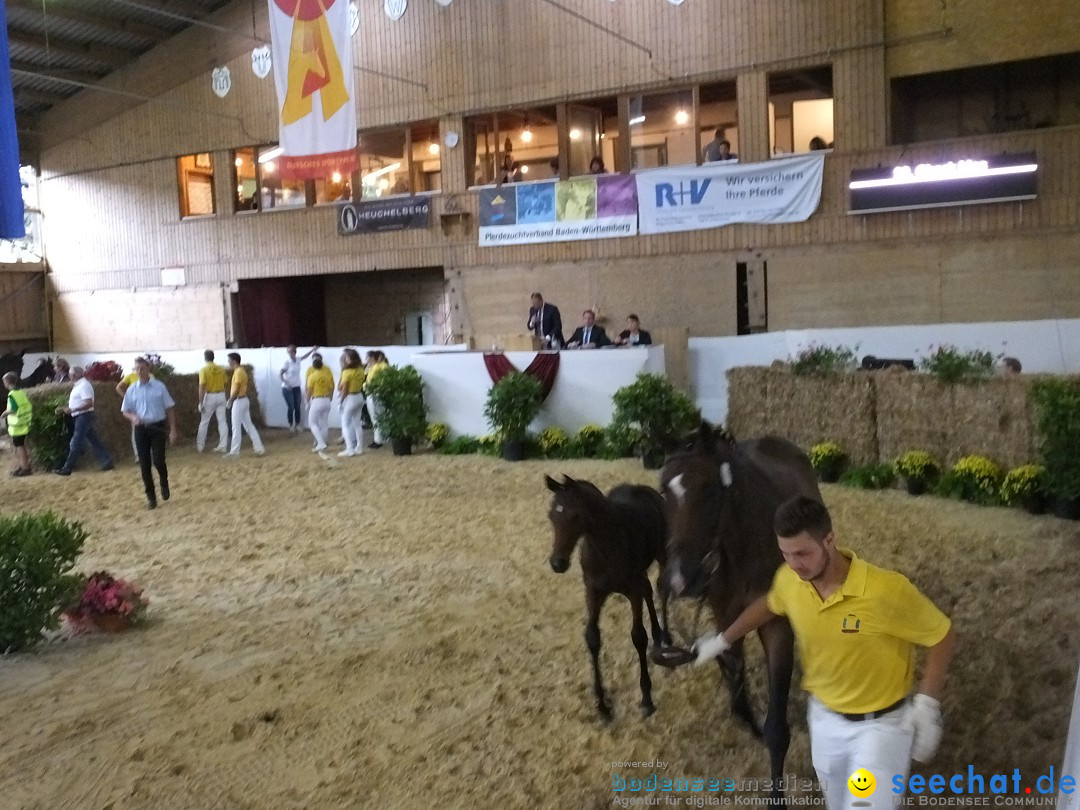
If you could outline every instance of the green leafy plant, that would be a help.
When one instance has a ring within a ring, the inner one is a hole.
[[[638,427],[620,423],[612,423],[605,430],[604,440],[597,454],[602,458],[611,460],[633,456],[644,436]]]
[[[426,433],[427,441],[436,449],[440,448],[448,439],[450,431],[448,426],[443,423],[431,423],[427,426]]]
[[[32,397],[33,411],[28,440],[29,451],[35,463],[40,467],[46,469],[54,469],[64,461],[69,451],[69,441],[64,415],[55,413],[58,407],[66,407],[69,395],[63,392],[40,397]]]
[[[1000,492],[1002,502],[1009,506],[1019,504],[1030,498],[1044,496],[1047,492],[1047,469],[1042,465],[1028,464],[1014,468],[1007,473],[1001,485]]]
[[[477,437],[466,435],[461,435],[443,444],[437,451],[443,455],[466,455],[478,453],[480,443]]]
[[[996,361],[1003,355],[994,356],[990,351],[976,350],[963,351],[949,344],[944,344],[936,347],[930,346],[930,355],[919,358],[918,367],[922,370],[933,375],[945,383],[954,383],[965,380],[977,380],[992,376]]]
[[[895,482],[896,473],[892,464],[884,463],[853,467],[843,473],[839,480],[840,484],[860,489],[869,489],[875,490],[888,488]]]
[[[839,478],[847,459],[847,455],[843,448],[837,443],[832,441],[827,441],[813,445],[808,453],[811,464],[818,473],[822,481],[829,482],[834,482]]]
[[[0,641],[0,653],[25,649],[38,642],[44,630],[56,627],[63,607],[69,604],[83,581],[69,572],[81,551],[87,535],[81,524],[68,521],[51,512],[11,516],[0,515]]]
[[[700,415],[692,399],[684,393],[676,389],[664,375],[644,373],[638,375],[635,382],[616,391],[613,397],[615,412],[611,423],[614,430],[626,436],[632,431],[637,435],[637,449],[641,451],[643,458],[662,453],[672,439],[688,432],[700,422]]]
[[[483,455],[495,457],[500,456],[502,445],[504,440],[501,434],[497,432],[477,438],[477,453]]]
[[[827,346],[810,344],[789,361],[792,372],[796,375],[837,373],[854,369],[856,363],[858,345],[851,347],[842,345],[834,346]]]
[[[940,481],[937,487],[938,494],[948,497],[958,498],[981,505],[997,505],[1000,501],[999,489],[1003,477],[1001,468],[991,460],[983,456],[972,455],[960,458]]]
[[[593,424],[586,424],[579,429],[568,446],[564,457],[573,458],[592,458],[597,456],[605,439],[605,429]]]
[[[543,401],[543,387],[539,379],[523,372],[511,372],[503,377],[494,384],[488,394],[484,414],[492,428],[500,433],[506,441],[521,441],[526,438],[529,426],[540,412]]]
[[[175,374],[175,367],[164,361],[159,354],[153,353],[145,356],[148,362],[151,375],[160,380],[164,380]]]
[[[930,453],[919,450],[909,450],[900,455],[896,460],[894,464],[896,474],[908,479],[920,479],[930,482],[940,473],[940,466]]]
[[[1036,407],[1036,428],[1039,438],[1041,461],[1046,468],[1047,488],[1050,494],[1063,499],[1080,499],[1080,428],[1080,380],[1060,378],[1038,381],[1031,389],[1031,395]]]
[[[382,433],[392,440],[409,440],[416,443],[424,439],[427,428],[426,409],[423,397],[423,382],[414,366],[408,365],[403,367],[387,366],[368,383],[369,394],[377,399],[381,407],[377,420]]]
[[[565,430],[557,426],[550,426],[542,431],[538,438],[538,446],[542,455],[549,458],[556,457],[554,458],[562,457],[563,452],[570,441],[570,437]]]

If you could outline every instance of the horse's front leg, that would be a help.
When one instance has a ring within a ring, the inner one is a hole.
[[[749,701],[745,675],[745,662],[743,652],[743,642],[741,640],[732,645],[731,649],[719,656],[718,661],[729,687],[731,698],[732,712],[744,721],[753,733],[760,737],[763,733],[758,725]]]
[[[669,630],[668,604],[669,594],[663,567],[658,574],[656,592],[660,602],[660,615],[661,621],[657,622],[655,606],[651,597],[651,584],[649,597],[646,603],[649,609],[650,616],[653,626],[653,644],[665,647],[671,646],[672,640]]]
[[[758,632],[767,659],[768,679],[768,708],[763,728],[763,735],[770,754],[771,775],[774,785],[782,784],[785,760],[790,741],[790,730],[787,713],[794,654],[794,638],[790,625],[785,619],[777,618],[763,625]],[[770,796],[770,805],[781,806],[783,802],[783,793],[775,786]]]
[[[651,693],[652,684],[649,673],[646,653],[648,644],[648,637],[643,623],[642,606],[643,599],[647,602],[653,627],[655,637],[658,627],[651,595],[651,586],[646,577],[639,591],[634,592],[629,595],[631,605],[633,621],[631,634],[633,643],[639,658],[640,676],[639,680],[642,696],[640,707],[644,716],[650,716],[655,710]]]
[[[598,624],[600,612],[608,594],[592,588],[586,588],[587,622],[584,635],[586,644],[590,653],[593,672],[594,690],[598,711],[605,720],[610,720],[612,715],[610,707],[607,702],[602,682],[599,661],[599,655],[601,647],[601,636]]]

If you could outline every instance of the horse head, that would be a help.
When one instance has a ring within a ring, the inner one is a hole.
[[[588,481],[579,481],[564,475],[562,484],[549,476],[545,476],[547,488],[554,494],[548,513],[554,532],[554,539],[549,562],[553,571],[563,573],[569,568],[570,557],[578,541],[591,528],[597,498],[604,501],[603,493]]]
[[[668,541],[668,560],[665,569],[666,586],[673,596],[702,596],[710,579],[722,563],[723,547],[719,539],[728,534],[735,519],[733,489],[734,445],[727,433],[714,430],[707,422],[703,422],[685,450],[669,456],[661,474],[661,490],[666,506],[669,532]]]

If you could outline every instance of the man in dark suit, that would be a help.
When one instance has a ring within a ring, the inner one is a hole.
[[[612,344],[603,327],[595,325],[595,314],[592,310],[588,309],[583,312],[583,325],[577,328],[567,344],[567,349],[580,348],[584,349],[601,348]]]
[[[650,333],[646,330],[640,328],[640,320],[636,314],[630,314],[627,319],[627,329],[620,333],[614,342],[618,346],[630,346],[651,345],[652,341]]]
[[[531,305],[527,325],[528,331],[543,339],[546,347],[558,349],[563,347],[564,341],[562,330],[561,316],[558,308],[551,304],[546,304],[540,292],[534,292],[531,297]]]

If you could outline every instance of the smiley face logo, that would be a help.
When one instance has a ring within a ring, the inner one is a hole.
[[[866,798],[872,795],[876,789],[876,781],[874,775],[866,769],[861,768],[851,774],[848,780],[848,787],[851,794],[858,798]]]

